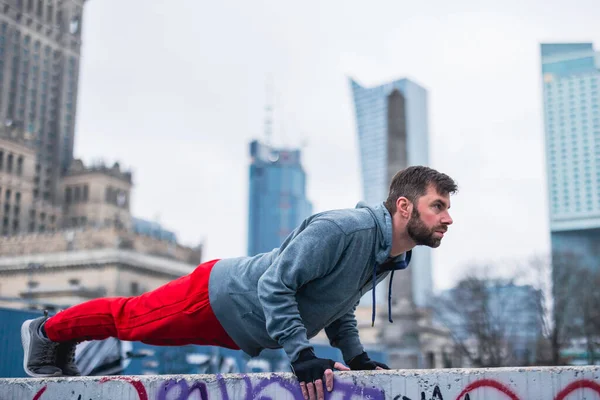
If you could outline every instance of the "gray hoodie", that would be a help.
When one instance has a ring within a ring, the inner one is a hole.
[[[227,333],[242,350],[252,356],[256,356],[265,348],[283,348],[293,362],[301,350],[312,347],[308,341],[324,328],[332,346],[342,350],[344,360],[348,360],[365,351],[360,343],[354,311],[362,295],[386,277],[390,271],[407,267],[404,255],[391,259],[392,233],[391,216],[382,203],[371,208],[360,202],[355,209],[335,210],[312,215],[288,236],[280,248],[255,256],[220,260],[213,268],[209,282],[209,299],[215,315]]]

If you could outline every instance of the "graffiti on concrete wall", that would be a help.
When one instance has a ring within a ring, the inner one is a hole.
[[[107,395],[111,398],[150,400],[254,400],[283,399],[304,400],[298,384],[290,375],[275,374],[255,375],[230,375],[224,376],[220,374],[212,377],[204,376],[200,380],[192,376],[184,377],[158,377],[146,378],[122,376],[112,376],[90,381],[56,381],[50,382],[24,398],[35,400],[72,399],[85,400],[89,398],[100,399]],[[461,379],[456,379],[456,384],[436,384],[404,393],[389,388],[410,386],[405,383],[417,377],[388,374],[363,375],[358,380],[355,374],[336,378],[333,392],[326,392],[325,400],[353,400],[357,399],[388,400],[524,400],[532,398],[530,394],[514,383],[513,379],[507,378],[508,384],[500,379],[477,379],[465,385],[461,383]],[[540,393],[535,394],[539,399],[569,400],[579,398],[600,399],[600,387],[596,373],[596,379],[558,379],[564,386],[544,388],[547,390],[554,390],[550,396]],[[0,386],[0,397],[4,386]]]

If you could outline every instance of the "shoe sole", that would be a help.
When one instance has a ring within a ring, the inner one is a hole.
[[[27,361],[29,357],[30,351],[30,344],[31,340],[30,327],[32,320],[27,320],[22,324],[21,329],[21,339],[24,352],[23,366],[24,370],[29,376],[34,377],[52,377],[59,376],[63,375],[59,372],[52,374],[38,374],[28,369],[27,365]]]

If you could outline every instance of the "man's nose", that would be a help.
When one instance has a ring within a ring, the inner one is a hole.
[[[451,225],[453,222],[453,220],[449,213],[446,213],[442,220],[442,223],[446,225]]]

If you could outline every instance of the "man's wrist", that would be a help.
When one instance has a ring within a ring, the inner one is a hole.
[[[365,362],[370,361],[370,359],[367,354],[367,353],[363,351],[363,352],[357,355],[349,360],[345,360],[346,364],[352,369],[352,365],[359,365]]]
[[[279,343],[283,348],[289,359],[295,362],[298,358],[301,351],[305,349],[313,347],[308,340],[304,332],[297,332],[295,335],[286,337],[285,340],[279,340]]]
[[[314,352],[314,350],[311,346],[311,348],[306,348],[302,350],[298,353],[298,356],[294,362],[295,363],[306,361],[316,358],[317,358]]]

